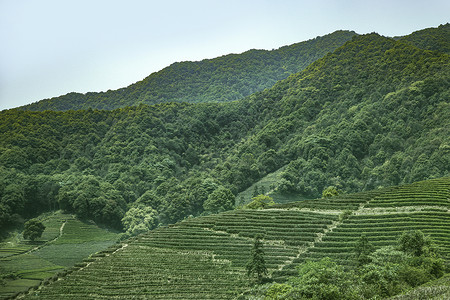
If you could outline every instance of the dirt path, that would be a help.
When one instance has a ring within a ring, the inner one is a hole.
[[[32,248],[26,251],[20,253],[16,253],[6,256],[9,257],[13,257],[15,256],[29,254],[38,250],[42,248],[55,241],[62,236],[64,227],[67,222],[67,220],[65,220],[60,227],[58,236],[52,239],[47,241],[42,244]]]
[[[31,249],[26,252],[20,254],[28,254],[38,250],[44,247],[60,238],[62,236],[64,227],[67,222],[67,220],[65,220],[62,224],[59,230],[59,235],[52,239],[48,241],[43,244],[38,246]]]

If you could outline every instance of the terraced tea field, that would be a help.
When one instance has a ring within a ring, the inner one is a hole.
[[[52,276],[68,267],[80,262],[91,254],[106,248],[115,243],[118,235],[99,228],[93,224],[86,224],[76,219],[71,215],[62,213],[59,211],[53,213],[41,216],[41,219],[46,228],[41,238],[34,242],[24,241],[20,233],[17,234],[0,245],[0,275],[9,277],[5,280],[5,285],[0,285],[0,299],[16,294],[18,292],[25,291],[31,287],[37,285],[43,280]]]
[[[247,284],[242,268],[233,267],[229,262],[216,260],[213,255],[203,251],[178,251],[165,248],[145,246],[139,243],[132,243],[119,250],[112,255],[106,256],[100,261],[96,261],[83,267],[80,271],[67,275],[65,279],[54,282],[50,288],[45,288],[32,292],[28,298],[35,299],[80,299],[85,298],[114,299],[118,298],[129,299],[135,297],[153,299],[230,299],[237,295],[241,290],[246,288]]]
[[[33,290],[24,298],[41,299],[78,299],[84,297],[96,299],[128,299],[133,297],[148,299],[228,299],[233,298],[246,290],[250,282],[245,273],[245,264],[249,260],[254,234],[262,234],[266,263],[271,277],[277,281],[283,281],[286,276],[296,274],[295,267],[308,259],[315,260],[328,256],[344,266],[352,266],[353,248],[357,239],[364,233],[376,247],[396,244],[397,237],[405,230],[419,229],[430,236],[439,247],[446,262],[450,262],[450,178],[446,177],[393,188],[342,196],[337,198],[309,200],[281,205],[265,210],[236,210],[214,215],[187,219],[171,226],[157,229],[128,240],[92,257],[84,263],[57,278],[48,281],[38,289]]]

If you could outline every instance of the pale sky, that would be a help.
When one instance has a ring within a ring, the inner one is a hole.
[[[340,29],[353,30],[361,34],[375,32],[385,36],[405,35],[417,30],[437,26],[450,22],[450,0],[378,0],[374,1],[354,0],[258,0],[160,0],[122,0],[0,0],[0,110],[11,108],[72,92],[96,92],[125,87],[177,61],[192,61],[215,57],[231,53],[240,53],[250,49],[272,49],[324,35]]]

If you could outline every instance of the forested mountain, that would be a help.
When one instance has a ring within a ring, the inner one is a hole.
[[[97,93],[93,92],[85,94],[75,93],[40,101],[23,107],[24,109],[36,111],[53,110],[86,109],[90,108],[105,109],[113,109],[128,106],[133,106],[141,104],[153,104],[167,102],[188,102],[192,103],[207,102],[226,102],[240,99],[258,91],[271,87],[274,83],[302,70],[311,63],[342,45],[357,33],[350,31],[337,31],[328,35],[270,51],[264,50],[250,50],[241,54],[232,54],[212,59],[207,59],[196,62],[178,62],[158,72],[152,74],[143,80],[124,88]]]
[[[223,103],[164,103],[152,106],[142,105],[109,111],[89,110],[58,112],[33,112],[16,109],[0,112],[0,227],[11,225],[40,211],[61,208],[85,218],[126,230],[129,235],[194,215],[231,209],[236,194],[267,174],[285,166],[282,177],[275,187],[279,193],[289,192],[308,197],[319,197],[323,189],[332,185],[345,192],[365,190],[449,175],[450,168],[450,70],[448,54],[420,49],[410,44],[373,34],[354,37],[340,48],[270,88],[238,101]]]
[[[400,38],[401,41],[409,43],[413,45],[422,49],[429,50],[437,51],[445,53],[450,54],[450,46],[448,40],[450,29],[450,23],[448,23],[435,28],[429,28],[417,31],[409,35]]]

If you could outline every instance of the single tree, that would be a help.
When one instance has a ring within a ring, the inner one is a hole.
[[[33,241],[37,238],[41,237],[45,229],[45,226],[39,220],[35,219],[31,219],[25,223],[24,226],[23,237],[32,241]]]
[[[370,242],[365,234],[364,234],[360,236],[360,237],[357,241],[354,250],[356,254],[356,259],[359,266],[362,266],[366,264],[371,262],[371,260],[369,256],[375,249],[373,245]]]
[[[413,230],[409,231],[404,231],[398,240],[398,246],[399,250],[403,251],[403,252],[411,254],[415,256],[420,256],[427,252],[434,251],[431,240],[428,236],[425,236],[423,232],[419,230]]]
[[[232,209],[235,203],[235,197],[231,191],[231,190],[222,186],[220,186],[210,194],[206,200],[203,205],[204,210],[208,212],[215,213],[224,211]]]
[[[323,190],[322,194],[322,198],[328,198],[336,196],[340,195],[339,194],[339,192],[335,186],[330,186]]]
[[[263,248],[262,250],[263,245],[261,241],[262,237],[260,234],[255,236],[254,244],[252,250],[251,257],[246,265],[247,272],[247,276],[256,275],[258,283],[262,283],[263,276],[267,274],[267,268],[265,264],[264,253]]]
[[[244,208],[249,209],[260,209],[265,208],[276,204],[270,196],[262,195],[262,194],[252,198],[253,201],[248,204],[244,206]]]

